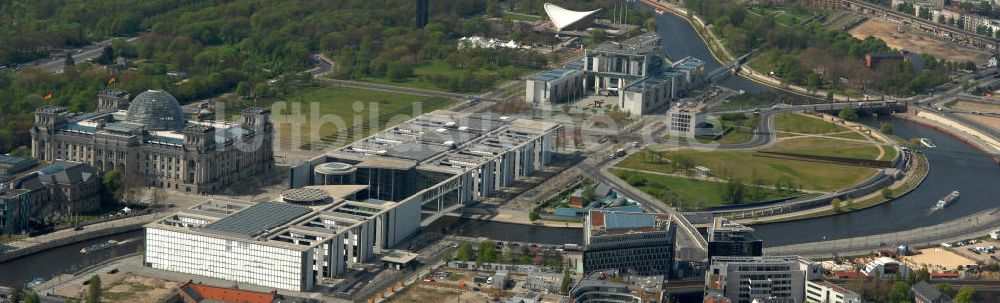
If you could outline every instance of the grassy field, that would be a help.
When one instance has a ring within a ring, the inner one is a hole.
[[[292,123],[301,123],[299,137],[300,141],[294,144],[301,144],[321,140],[339,146],[364,137],[389,126],[403,122],[417,115],[445,107],[452,104],[454,100],[443,98],[418,96],[362,89],[328,86],[308,90],[275,102],[285,102],[285,110],[274,112],[272,118],[278,131],[278,141],[289,145],[294,137]],[[318,125],[318,136],[314,138],[311,134],[313,127],[312,115],[333,117],[331,119],[323,119],[326,123]],[[343,121],[344,130],[339,129],[336,121]],[[301,106],[299,111],[293,110],[297,104]],[[318,109],[318,113],[311,112],[314,106]],[[356,117],[364,121],[355,121]]]
[[[644,180],[639,183],[630,183],[637,188],[657,198],[683,210],[700,210],[708,207],[732,204],[724,200],[720,194],[724,190],[726,183],[716,182],[677,177],[615,169],[613,173],[624,180]],[[747,203],[771,200],[789,196],[795,194],[791,192],[781,192],[768,188],[759,188],[759,195],[750,199]]]
[[[867,141],[868,139],[863,135],[857,132],[849,131],[851,132],[846,132],[834,134],[828,134],[828,136],[847,139],[854,140],[863,140]]]
[[[812,117],[794,113],[784,113],[775,117],[775,130],[781,132],[788,132],[810,134],[823,134],[850,131],[849,128],[826,121]]]
[[[451,91],[446,87],[440,87],[429,81],[426,77],[440,75],[457,76],[465,71],[450,67],[444,60],[430,60],[423,64],[418,66],[413,69],[413,77],[400,81],[396,81],[386,78],[375,77],[359,78],[360,81],[422,89],[441,91]],[[498,81],[505,80],[498,71],[487,70],[480,70],[472,72],[474,76],[481,79],[485,78],[494,79],[494,84]],[[517,78],[521,76],[534,71],[530,69],[515,69]]]
[[[539,16],[512,12],[504,12],[502,16],[501,15],[502,20],[509,21],[521,21],[534,22],[543,19]]]
[[[801,137],[797,138],[790,138],[779,141],[770,151],[793,153],[797,154],[862,159],[868,159],[873,160],[878,158],[879,153],[878,149],[874,144],[861,142],[840,140],[817,137]]]
[[[705,152],[690,150],[684,150],[670,153],[669,158],[687,157],[696,165],[704,166],[712,170],[712,174],[716,176],[736,178],[746,180],[761,179],[767,184],[772,184],[784,180],[790,180],[805,189],[824,191],[832,191],[848,187],[864,180],[876,171],[870,168],[822,163],[777,159],[754,156],[754,151],[723,151]]]
[[[685,149],[662,152],[663,161],[657,153],[647,149],[628,157],[615,166],[620,167],[664,173],[672,173],[677,170],[673,164],[679,161],[707,167],[712,170],[711,175],[723,178],[736,178],[748,182],[755,179],[760,179],[766,184],[774,184],[778,182],[792,182],[804,189],[824,191],[831,191],[848,187],[864,180],[874,173],[875,169],[853,166],[769,158],[755,155],[756,151],[728,151],[724,150],[704,151]],[[813,155],[874,159],[878,154],[877,148],[871,144],[824,138],[808,137],[787,139],[766,150]]]
[[[879,160],[891,161],[892,160],[896,157],[898,153],[895,148],[894,148],[890,145],[886,144],[882,146],[885,151],[885,153]]]
[[[759,118],[755,117],[739,120],[726,120],[722,121],[724,127],[732,127],[733,129],[718,140],[718,144],[735,144],[750,141],[753,137],[753,127]]]

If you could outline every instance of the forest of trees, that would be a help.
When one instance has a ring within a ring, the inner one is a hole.
[[[494,84],[472,76],[476,69],[541,68],[548,62],[546,57],[522,51],[483,52],[457,50],[456,39],[463,36],[492,34],[504,38],[515,37],[529,43],[552,39],[512,25],[492,26],[483,15],[492,0],[432,1],[430,24],[422,29],[415,29],[415,2],[406,0],[365,1],[361,0],[172,0],[150,1],[98,0],[18,0],[0,2],[0,44],[17,46],[0,48],[0,64],[30,61],[64,49],[72,49],[111,37],[142,35],[132,44],[117,39],[107,50],[113,56],[127,58],[130,68],[118,71],[117,86],[135,94],[147,89],[166,89],[183,103],[237,91],[240,95],[253,94],[259,97],[278,97],[290,92],[281,82],[268,86],[268,80],[312,67],[312,53],[326,53],[338,63],[334,75],[345,78],[382,77],[395,79],[412,76],[414,67],[429,60],[446,60],[454,68],[462,70],[454,78],[426,79],[446,89],[477,88]],[[96,106],[96,93],[105,87],[110,73],[105,67],[75,59],[76,67],[66,67],[63,73],[51,74],[27,68],[17,72],[0,73],[0,154],[28,142],[27,132],[32,122],[32,111],[44,104],[66,106],[72,111],[90,111]],[[515,7],[540,5],[541,1],[511,1],[501,2]],[[168,76],[168,70],[187,73],[187,80]],[[42,96],[52,91],[54,98],[44,102]]]
[[[865,54],[899,52],[888,47],[884,41],[870,36],[864,39],[858,39],[843,31],[827,28],[817,23],[795,28],[779,23],[773,18],[750,13],[745,6],[726,5],[717,1],[705,0],[688,0],[685,5],[712,25],[712,30],[725,40],[728,47],[735,53],[741,54],[770,42],[768,50],[756,56],[757,66],[768,68],[759,72],[774,72],[776,77],[787,83],[805,86],[813,90],[819,89],[852,90],[869,94],[906,95],[924,93],[934,87],[947,82],[952,71],[976,68],[971,62],[951,62],[924,55],[922,70],[916,71],[912,65],[901,61],[884,60],[871,69],[865,66]],[[771,4],[775,8],[794,12],[807,16],[815,13],[800,1],[788,1],[782,4]]]

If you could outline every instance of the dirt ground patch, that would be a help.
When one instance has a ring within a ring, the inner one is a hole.
[[[960,265],[966,265],[975,264],[975,261],[940,247],[936,247],[919,250],[920,254],[909,256],[904,259],[912,268],[917,269],[927,266],[932,272],[944,270],[954,270]]]
[[[888,46],[898,49],[907,49],[913,52],[932,55],[936,58],[962,62],[970,60],[978,64],[984,63],[990,57],[987,52],[954,45],[934,38],[931,34],[922,32],[911,28],[906,28],[903,33],[898,33],[898,23],[873,18],[868,20],[850,31],[853,36],[859,39],[863,39],[869,35],[884,40]]]
[[[117,274],[99,274],[102,281],[103,290],[101,301],[110,303],[119,302],[156,302],[169,296],[172,290],[180,286],[180,283],[153,278],[138,276],[131,273]],[[79,298],[85,298],[88,287],[85,285],[69,285],[55,290],[55,294],[66,297]]]
[[[970,112],[975,111],[986,113],[996,113],[1000,114],[1000,105],[995,104],[983,103],[967,101],[958,101],[948,107],[957,110]]]
[[[1000,131],[1000,118],[980,115],[968,114],[957,114],[962,117],[973,121],[986,127],[989,127],[997,131]]]
[[[409,287],[402,292],[394,296],[386,302],[399,303],[418,303],[437,302],[448,303],[469,302],[482,301],[489,298],[479,293],[470,293],[452,289],[440,288],[416,284]]]

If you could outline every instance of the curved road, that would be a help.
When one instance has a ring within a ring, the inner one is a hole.
[[[894,201],[864,210],[833,216],[788,222],[756,225],[757,233],[765,242],[765,246],[777,246],[884,233],[910,229],[942,223],[993,207],[1000,203],[1000,171],[988,156],[952,137],[934,130],[898,119],[891,119],[895,132],[903,138],[926,137],[934,141],[938,147],[924,152],[930,164],[930,172],[925,182],[911,193]],[[689,23],[681,17],[669,14],[655,15],[667,57],[674,61],[689,55],[706,61],[706,69],[711,70],[721,65],[709,52],[706,46]],[[774,89],[740,77],[730,77],[719,85],[752,92],[770,91]],[[951,206],[940,211],[930,212],[930,208],[939,198],[954,190],[962,190],[962,198]],[[878,128],[879,121],[866,121]]]

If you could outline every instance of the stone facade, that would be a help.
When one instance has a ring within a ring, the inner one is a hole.
[[[99,107],[95,113],[73,114],[61,107],[49,106],[35,110],[35,125],[31,129],[33,157],[41,161],[68,160],[89,164],[102,173],[116,169],[127,178],[135,178],[142,186],[159,187],[186,192],[203,193],[215,192],[246,178],[271,171],[274,167],[273,152],[273,126],[270,120],[270,111],[262,108],[247,108],[242,113],[242,120],[238,123],[204,120],[176,122],[177,117],[183,117],[180,107],[171,94],[161,91],[147,91],[135,97],[142,102],[128,102],[129,94],[119,90],[106,90],[98,94]]]

